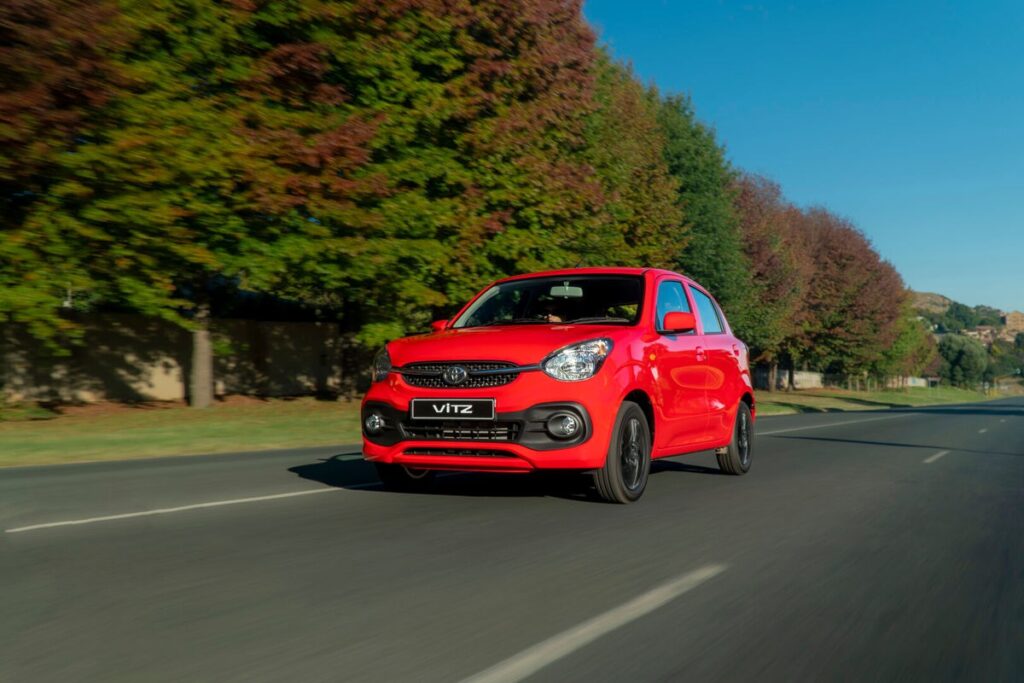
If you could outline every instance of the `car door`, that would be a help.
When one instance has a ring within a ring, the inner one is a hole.
[[[687,447],[705,440],[708,418],[708,403],[705,382],[706,361],[697,332],[683,333],[667,333],[663,331],[664,316],[672,311],[693,312],[681,280],[667,279],[657,283],[654,326],[658,337],[652,344],[648,355],[651,363],[655,409],[660,413],[657,440],[657,447],[683,450]]]
[[[709,411],[708,438],[720,440],[731,433],[733,416],[732,412],[738,398],[737,387],[739,376],[740,351],[739,342],[729,333],[726,322],[718,306],[707,292],[692,284],[688,287],[695,306],[700,327],[700,337],[707,360],[707,389]]]

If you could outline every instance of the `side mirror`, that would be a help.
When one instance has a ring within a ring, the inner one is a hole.
[[[430,324],[432,332],[438,332],[442,331],[446,329],[448,325],[448,320],[443,319],[434,321]]]
[[[694,314],[690,312],[670,312],[665,315],[663,327],[659,332],[672,334],[679,333],[687,333],[696,330],[696,320]]]

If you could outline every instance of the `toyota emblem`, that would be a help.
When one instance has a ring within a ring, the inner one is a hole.
[[[468,372],[465,367],[458,365],[454,365],[445,368],[442,374],[442,378],[447,385],[459,385],[466,381],[468,377]]]

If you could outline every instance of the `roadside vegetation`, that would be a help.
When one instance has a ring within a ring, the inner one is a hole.
[[[785,392],[757,392],[758,411],[761,416],[788,414],[874,410],[894,408],[976,402],[990,400],[998,396],[980,391],[950,387],[912,388],[900,390],[874,391],[853,391],[838,389],[813,389]]]
[[[0,316],[57,353],[70,353],[81,334],[80,313],[109,310],[128,311],[175,322],[193,332],[190,397],[201,408],[212,401],[214,353],[209,320],[231,314],[241,300],[288,302],[309,316],[339,323],[355,369],[384,340],[426,329],[430,320],[444,317],[495,276],[576,265],[664,266],[692,275],[714,292],[755,360],[773,369],[797,368],[861,376],[913,376],[935,357],[933,337],[912,312],[902,280],[853,223],[822,207],[793,205],[774,182],[731,166],[712,125],[702,122],[686,94],[659,92],[604,50],[581,14],[582,0],[466,0],[215,3],[96,0],[16,0],[0,4]]]
[[[320,445],[354,443],[359,440],[359,403],[347,401],[319,401],[312,398],[260,400],[239,398],[213,405],[209,410],[195,411],[182,404],[147,404],[135,406],[101,404],[51,411],[35,408],[31,413],[0,411],[5,420],[0,422],[0,467],[13,466],[143,458],[165,455],[187,455],[264,450]]]

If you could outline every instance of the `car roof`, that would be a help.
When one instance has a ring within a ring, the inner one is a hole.
[[[589,275],[624,275],[641,276],[649,272],[656,275],[668,275],[681,278],[692,283],[690,278],[675,272],[662,269],[637,267],[614,267],[591,267],[573,268],[527,273],[512,276],[501,279],[497,282],[505,282],[540,277],[574,276]]]

